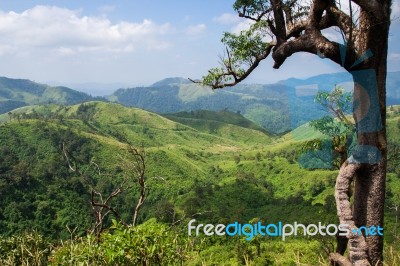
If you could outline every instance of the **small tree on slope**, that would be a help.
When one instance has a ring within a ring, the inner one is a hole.
[[[240,17],[247,18],[253,22],[249,30],[243,31],[238,35],[225,32],[222,41],[227,46],[226,54],[221,63],[221,67],[210,70],[208,75],[198,82],[216,89],[235,85],[247,78],[253,70],[257,68],[260,62],[271,55],[274,62],[273,67],[277,69],[294,53],[307,52],[333,61],[341,66],[352,75],[354,82],[353,114],[357,132],[358,148],[341,167],[337,180],[335,193],[339,218],[340,222],[349,224],[351,228],[363,226],[383,226],[383,219],[387,157],[387,143],[385,127],[386,113],[386,83],[388,38],[390,22],[391,0],[351,0],[341,3],[350,6],[346,12],[341,7],[340,1],[326,0],[303,1],[299,0],[237,0],[233,7]],[[349,259],[338,253],[332,253],[330,257],[332,261],[340,265],[383,265],[383,238],[379,236],[366,236],[350,235],[349,240]],[[343,44],[327,39],[322,31],[329,28],[338,28],[343,37]],[[349,187],[353,178],[355,182],[354,205],[351,209],[349,195]]]

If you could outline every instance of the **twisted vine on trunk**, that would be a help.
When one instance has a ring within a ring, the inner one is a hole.
[[[366,241],[363,235],[354,234],[352,231],[355,229],[359,231],[355,223],[351,207],[350,198],[350,187],[358,169],[362,166],[359,164],[350,164],[345,162],[340,169],[335,188],[335,197],[337,204],[337,211],[340,224],[347,224],[349,229],[351,232],[349,236],[349,255],[350,259],[357,262],[357,265],[370,265],[368,261],[368,253]],[[332,253],[329,258],[338,265],[352,265],[350,260],[337,253]]]
[[[338,180],[337,204],[340,208],[339,219],[350,222],[355,227],[383,226],[387,153],[386,124],[386,84],[388,41],[392,0],[346,0],[350,10],[344,10],[338,0],[311,0],[308,6],[299,0],[236,0],[234,7],[240,17],[250,19],[253,23],[249,30],[243,31],[238,35],[225,33],[223,41],[227,47],[226,57],[221,59],[221,67],[212,69],[199,81],[193,81],[217,89],[236,85],[250,75],[264,59],[271,55],[276,69],[280,68],[289,57],[296,53],[307,52],[336,63],[353,76],[354,84],[354,116],[357,132],[357,143],[362,149],[367,148],[371,151],[364,154],[366,158],[354,158],[343,165]],[[349,260],[338,253],[331,254],[331,260],[340,265],[369,265],[383,265],[383,236],[349,237]],[[329,28],[338,29],[344,39],[341,43],[328,39],[323,31]],[[354,179],[355,185],[353,214],[351,211],[348,197],[349,181]],[[345,253],[342,243],[337,252]],[[350,209],[351,219],[347,216]]]

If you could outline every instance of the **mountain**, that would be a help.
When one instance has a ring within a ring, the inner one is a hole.
[[[66,145],[74,159],[81,164],[96,162],[105,173],[97,182],[92,172],[93,183],[100,189],[109,189],[121,175],[121,171],[117,168],[122,166],[126,156],[126,142],[132,143],[137,147],[143,145],[146,149],[148,177],[161,177],[151,184],[151,195],[148,202],[158,203],[144,213],[153,213],[162,205],[157,206],[161,198],[178,200],[173,204],[184,205],[192,190],[194,179],[204,180],[211,173],[209,168],[216,167],[214,160],[226,160],[230,165],[234,154],[270,143],[272,138],[261,131],[235,125],[236,121],[231,121],[231,115],[226,113],[225,123],[220,123],[218,129],[208,133],[170,120],[157,114],[134,108],[128,108],[119,104],[100,102],[89,102],[81,104],[68,106],[51,105],[22,107],[14,111],[19,118],[11,118],[6,114],[0,115],[0,121],[8,121],[0,124],[0,194],[5,196],[0,198],[0,234],[7,234],[24,230],[28,228],[35,228],[45,234],[56,238],[63,234],[65,226],[78,226],[82,233],[90,224],[89,198],[86,189],[87,184],[68,168],[62,154],[61,146]],[[128,196],[122,206],[131,206],[134,195]],[[248,120],[245,124],[252,125]]]
[[[111,101],[117,102],[126,106],[130,106],[165,114],[167,113],[188,112],[195,110],[209,110],[213,111],[228,110],[232,112],[239,112],[245,117],[272,133],[279,134],[287,131],[315,118],[322,116],[325,112],[314,103],[312,97],[294,96],[295,88],[289,87],[284,84],[256,85],[240,84],[233,88],[221,90],[214,90],[191,83],[183,79],[175,78],[160,81],[149,87],[143,87],[120,89],[108,98]]]
[[[93,99],[91,96],[82,92],[79,92],[69,88],[61,86],[54,87],[24,79],[13,79],[4,77],[0,77],[0,114],[5,113],[19,107],[38,104],[53,103],[69,105],[84,102]]]
[[[198,110],[220,111],[225,110],[240,114],[272,134],[282,134],[294,129],[307,122],[325,115],[326,111],[313,101],[313,97],[318,90],[330,90],[336,85],[343,86],[348,89],[352,88],[351,76],[347,73],[335,73],[311,77],[307,79],[298,79],[292,78],[273,84],[240,84],[234,87],[221,90],[214,90],[191,83],[189,80],[177,77],[164,79],[147,87],[121,88],[106,98],[111,101],[122,104],[128,107],[135,107],[162,114],[175,114],[179,112],[188,112]],[[63,86],[50,86],[33,82],[28,80],[0,77],[0,113],[6,113],[21,106],[50,103],[70,105],[95,99],[82,92],[79,92]],[[389,72],[387,78],[387,105],[400,104],[400,72]],[[96,99],[104,99],[98,96]]]
[[[226,111],[215,112],[211,111],[196,111],[191,119],[192,114],[179,113],[171,115],[162,116],[155,113],[136,108],[128,108],[116,103],[109,103],[93,101],[71,106],[61,106],[54,104],[27,106],[14,110],[12,115],[4,114],[0,115],[0,123],[18,120],[23,121],[27,119],[35,119],[48,121],[55,120],[59,121],[81,120],[87,123],[93,123],[103,128],[102,134],[108,135],[106,132],[120,131],[137,131],[132,129],[137,128],[139,134],[136,138],[144,140],[142,134],[148,134],[153,136],[150,141],[146,141],[144,144],[152,146],[159,142],[165,144],[171,139],[178,139],[179,132],[183,131],[189,134],[195,134],[200,141],[203,136],[210,135],[205,138],[203,145],[210,140],[210,136],[215,137],[215,142],[230,143],[233,138],[236,144],[241,142],[246,143],[248,138],[252,139],[254,144],[261,143],[269,143],[272,139],[263,129],[239,114],[233,113]],[[216,129],[206,132],[210,122],[215,122]],[[196,120],[196,126],[192,126],[190,122],[185,121],[185,117],[190,120]],[[170,132],[174,137],[169,138]],[[231,134],[222,134],[229,131]],[[110,137],[115,137],[111,132]],[[243,137],[239,137],[242,133]]]
[[[203,110],[162,115],[135,108],[128,108],[116,103],[98,102],[88,102],[70,106],[51,104],[22,107],[14,111],[12,116],[6,114],[0,115],[0,163],[0,229],[1,261],[12,262],[4,265],[14,265],[13,260],[4,260],[19,253],[25,238],[32,249],[48,250],[47,254],[58,254],[61,262],[77,253],[86,260],[88,254],[121,254],[120,250],[135,249],[139,245],[131,240],[138,236],[147,245],[165,246],[181,240],[169,236],[163,228],[168,225],[181,237],[187,239],[187,224],[192,219],[196,219],[198,224],[254,223],[260,221],[267,223],[315,223],[315,216],[323,224],[337,223],[334,189],[338,169],[303,169],[297,161],[304,152],[302,142],[295,139],[271,137],[256,125],[239,114],[225,110],[217,112]],[[243,241],[239,238],[222,237],[208,240],[202,235],[193,238],[190,246],[202,244],[192,254],[190,265],[200,265],[206,261],[219,265],[237,265],[238,245],[247,245],[246,252],[256,257],[257,244],[273,255],[268,261],[275,261],[279,256],[279,265],[290,265],[300,260],[306,265],[319,265],[322,259],[319,251],[323,248],[320,239],[313,239],[300,235],[288,237],[283,243],[279,238],[261,237],[251,241]],[[111,214],[104,220],[105,233],[101,239],[99,247],[93,235],[86,237],[88,229],[93,227],[95,220],[90,202],[100,202],[101,198],[90,193],[94,189],[106,199],[113,191],[119,191],[117,195],[107,200],[107,204],[115,209],[125,221],[130,222],[140,193],[126,142],[145,149],[146,182],[147,194],[139,214],[138,233],[128,233],[122,237],[115,223]],[[400,170],[395,148],[400,145],[400,107],[393,106],[388,113],[389,160],[388,165],[386,206],[400,205]],[[397,227],[396,211],[388,208],[385,213],[385,232],[394,232]],[[395,234],[387,234],[385,240],[391,249],[398,250]],[[21,234],[34,229],[38,237],[20,238]],[[296,134],[310,136],[310,128],[303,126]],[[51,241],[39,246],[34,241],[41,238]],[[117,189],[127,179],[124,191]],[[148,223],[153,223],[153,231],[149,231]],[[46,262],[54,264],[54,260],[44,258]],[[64,154],[70,158],[70,168]],[[112,239],[108,232],[117,233]],[[255,265],[266,265],[265,260]]]
[[[223,136],[227,134],[233,134],[232,129],[228,132],[220,131],[220,128],[229,125],[230,127],[234,126],[259,131],[265,134],[268,134],[265,129],[244,117],[238,112],[234,113],[227,110],[216,111],[202,110],[197,110],[195,111],[174,113],[172,114],[164,114],[163,116],[171,120],[179,123],[184,124],[203,132],[212,134],[217,133]]]
[[[324,74],[316,76],[311,77],[306,79],[300,79],[292,78],[279,82],[291,86],[313,86],[321,90],[331,90],[335,86],[342,86],[350,90],[353,88],[353,84],[351,75],[346,72],[339,72],[341,73]],[[387,91],[386,95],[387,99],[387,105],[396,105],[400,104],[400,71],[395,72],[387,72]]]
[[[315,93],[319,90],[331,90],[335,85],[342,86],[350,90],[353,86],[350,74],[343,72],[316,76],[305,79],[298,79],[292,78],[273,84],[239,84],[234,87],[221,90],[214,90],[194,84],[183,78],[168,78],[155,83],[151,86],[119,89],[107,98],[111,101],[163,114],[169,113],[188,112],[195,110],[205,110],[218,111],[226,109],[232,112],[240,112],[243,116],[272,133],[281,134],[289,131],[309,121],[321,117],[327,113],[313,101]],[[390,72],[387,79],[387,101],[388,105],[400,103],[400,72]]]
[[[388,72],[387,75],[387,105],[398,105],[400,102],[400,71],[396,72]]]
[[[121,88],[133,87],[133,83],[117,82],[108,83],[98,82],[74,82],[73,80],[69,82],[62,82],[54,81],[51,80],[44,83],[54,87],[61,86],[72,88],[75,90],[80,91],[93,96],[101,97],[107,95],[111,95],[116,89]],[[136,86],[140,86],[138,83]]]
[[[127,154],[126,143],[130,142],[137,147],[144,146],[146,151],[146,166],[150,192],[140,214],[140,223],[153,218],[166,223],[172,223],[177,219],[195,217],[199,222],[216,223],[231,221],[247,222],[256,217],[269,222],[311,222],[317,212],[320,221],[326,223],[337,222],[333,193],[337,170],[308,170],[300,167],[296,160],[301,154],[302,142],[291,139],[271,137],[258,127],[237,113],[200,111],[167,115],[170,119],[151,112],[135,108],[128,108],[116,103],[89,102],[71,106],[46,105],[22,107],[15,111],[20,120],[3,113],[0,118],[7,123],[0,123],[0,216],[0,235],[11,235],[32,228],[47,237],[57,240],[71,237],[66,228],[74,228],[79,237],[94,223],[90,206],[90,189],[94,187],[105,195],[118,185],[125,172]],[[138,197],[137,187],[133,185],[129,190],[109,202],[128,220]],[[397,204],[398,199],[394,196],[400,194],[400,182],[397,176],[399,170],[397,161],[390,161],[388,179],[388,204]],[[390,140],[400,144],[399,133],[400,110],[397,106],[388,116],[388,129]],[[74,162],[74,166],[86,173],[82,176],[70,170],[63,154],[64,145]],[[388,211],[385,218],[388,232],[395,224],[395,215]],[[226,253],[230,248],[225,248],[220,251]],[[309,243],[310,239],[303,239],[304,243]],[[207,246],[211,253],[213,247]],[[388,241],[394,237],[389,235]]]
[[[175,84],[191,84],[191,82],[187,79],[186,79],[179,77],[173,77],[171,78],[167,78],[157,82],[151,85],[150,87],[158,87],[169,86]]]

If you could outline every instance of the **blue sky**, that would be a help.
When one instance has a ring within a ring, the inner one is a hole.
[[[31,79],[39,82],[65,84],[65,85],[90,83],[132,85],[148,85],[166,77],[184,77],[199,78],[210,68],[217,65],[219,55],[223,53],[224,49],[220,42],[222,31],[237,32],[246,27],[247,23],[235,15],[232,8],[233,0],[200,0],[184,1],[180,0],[126,1],[108,1],[104,0],[94,1],[48,1],[22,0],[0,1],[0,76]],[[278,70],[272,69],[272,60],[266,60],[247,81],[251,83],[270,83],[290,77],[306,77],[318,74],[342,71],[339,67],[332,63],[307,54],[298,54],[293,56]],[[400,40],[399,0],[395,0],[393,19],[390,41],[389,70],[394,71],[400,70],[400,49],[398,44]],[[331,37],[336,39],[335,32],[330,32]]]

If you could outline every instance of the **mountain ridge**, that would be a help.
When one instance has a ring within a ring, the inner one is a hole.
[[[119,103],[128,107],[135,107],[162,114],[168,114],[200,110],[240,112],[244,117],[252,121],[269,132],[275,134],[283,134],[307,122],[327,114],[312,99],[317,90],[331,90],[335,85],[342,86],[348,89],[352,86],[350,73],[341,72],[331,74],[324,74],[304,79],[291,78],[271,84],[239,84],[234,87],[221,90],[215,90],[195,84],[186,79],[179,77],[173,77],[164,79],[147,86],[117,89],[112,95],[101,97],[93,97],[87,94],[62,86],[54,87],[24,79],[13,79],[0,77],[0,113],[5,113],[17,108],[28,105],[51,103],[70,105],[97,99]],[[389,72],[387,82],[387,105],[400,104],[400,72]]]
[[[20,107],[25,106],[39,104],[52,103],[70,105],[95,99],[93,97],[85,93],[74,90],[64,86],[55,86],[55,87],[44,84],[37,83],[27,79],[15,79],[4,77],[0,77],[0,114],[8,112]]]

